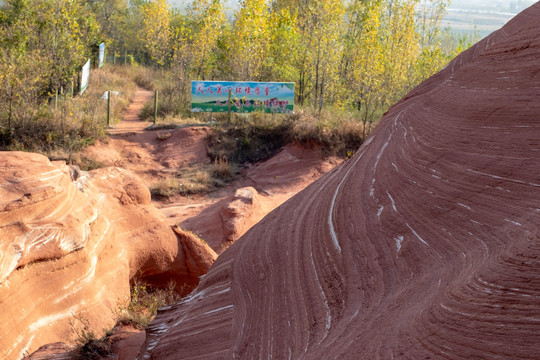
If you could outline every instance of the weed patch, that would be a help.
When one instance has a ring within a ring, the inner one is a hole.
[[[199,164],[179,169],[176,175],[165,178],[150,188],[151,194],[155,197],[170,197],[176,195],[180,195],[185,196],[208,193],[216,190],[224,186],[235,177],[238,171],[237,165],[229,163],[227,159],[222,158],[220,159],[215,159],[213,163],[209,164]]]
[[[113,331],[108,331],[103,338],[98,338],[91,329],[89,322],[87,319],[80,317],[75,317],[71,324],[72,329],[77,333],[77,337],[75,340],[75,347],[69,354],[71,359],[76,360],[99,360],[112,354],[111,344],[108,340]]]
[[[175,282],[169,283],[168,287],[163,289],[159,288],[155,288],[141,282],[135,281],[131,288],[131,295],[129,305],[120,308],[118,322],[131,325],[142,328],[146,327],[155,316],[159,308],[173,304],[179,301],[180,297],[175,291]]]
[[[136,66],[134,69],[135,74],[134,79],[135,83],[139,86],[147,90],[154,91],[156,88],[155,82],[156,70],[146,67]]]

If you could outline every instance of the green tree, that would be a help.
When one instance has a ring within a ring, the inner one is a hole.
[[[47,69],[41,59],[42,55],[28,48],[29,36],[32,26],[32,20],[30,19],[29,4],[28,0],[18,0],[16,1],[8,1],[0,10],[0,116],[5,120],[5,126],[11,129],[14,118],[15,109],[23,102],[34,104],[46,82],[46,75]]]
[[[7,104],[8,123],[12,117],[14,104],[35,102],[52,91],[67,87],[91,54],[91,47],[97,43],[98,27],[93,14],[80,1],[62,0],[6,0],[0,12],[0,72],[3,76],[0,86],[2,90],[1,96],[3,104]]]
[[[194,0],[188,11],[188,15],[192,22],[192,31],[188,38],[192,59],[192,68],[197,79],[204,80],[211,76],[219,65],[218,60],[224,47],[226,51],[227,44],[222,44],[220,49],[219,40],[223,41],[224,34],[227,30],[227,24],[224,9],[220,0]]]
[[[238,80],[262,80],[262,76],[263,66],[268,56],[268,52],[270,39],[270,26],[269,28],[270,15],[267,0],[241,0],[239,4],[240,8],[235,17],[234,26],[231,34],[230,43],[230,60],[234,78]]]
[[[306,12],[299,18],[299,26],[301,33],[300,39],[302,43],[300,46],[301,52],[304,54],[303,61],[307,61],[311,74],[313,107],[318,109],[319,114],[322,109],[328,90],[333,90],[333,87],[337,85],[339,57],[343,49],[341,40],[343,32],[343,21],[345,17],[345,7],[342,1],[323,0],[321,1],[313,1],[308,4],[306,8]],[[300,68],[304,70],[306,64],[302,64]]]
[[[419,14],[417,17],[417,29],[420,40],[420,53],[418,58],[415,76],[413,78],[415,83],[419,83],[444,66],[451,56],[452,50],[447,54],[442,46],[443,41],[447,41],[451,37],[448,32],[442,29],[442,19],[451,0],[432,0],[419,6]]]
[[[106,1],[96,0],[87,0],[87,4],[95,16],[100,28],[100,38],[107,43],[107,52],[112,53],[119,52],[127,50],[128,39],[134,36],[129,32],[133,32],[128,25],[129,23],[129,9],[127,0],[110,0]]]
[[[44,56],[44,60],[50,67],[49,83],[51,89],[58,89],[62,86],[68,84],[81,67],[91,55],[91,47],[98,42],[98,26],[93,15],[80,1],[60,0],[34,0],[32,6],[35,16],[32,36],[29,47],[41,52]]]
[[[267,55],[262,65],[262,79],[269,81],[286,81],[288,82],[296,80],[298,77],[295,67],[293,66],[294,58],[293,50],[299,40],[299,36],[296,13],[287,8],[278,9],[273,7],[268,21],[269,25],[268,33],[269,41]]]
[[[364,137],[368,134],[377,113],[381,113],[392,103],[405,94],[412,82],[410,79],[416,64],[418,53],[418,37],[415,25],[415,16],[416,0],[352,0],[347,10],[348,21],[345,39],[345,50],[342,58],[340,72],[345,83],[345,87],[350,90],[351,99],[360,114],[363,125]]]
[[[275,0],[272,4],[273,12],[284,15],[286,20],[281,28],[275,28],[280,32],[287,31],[286,39],[290,45],[291,63],[296,84],[297,99],[301,106],[308,100],[315,109],[320,112],[326,100],[330,100],[337,91],[338,81],[338,66],[343,46],[342,38],[345,15],[345,1],[323,0],[319,1],[311,0]],[[294,27],[290,22],[290,18],[295,20]],[[282,67],[288,68],[283,62]]]
[[[140,6],[141,21],[139,35],[139,40],[141,44],[146,49],[149,59],[159,66],[164,66],[168,59],[171,51],[170,44],[171,37],[169,5],[167,0],[151,0]]]

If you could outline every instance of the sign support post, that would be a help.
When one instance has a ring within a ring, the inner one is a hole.
[[[229,89],[228,94],[228,124],[230,124],[231,116],[231,99],[232,89]]]
[[[157,119],[157,112],[158,102],[158,90],[155,90],[154,103],[154,119],[153,123],[155,126]]]

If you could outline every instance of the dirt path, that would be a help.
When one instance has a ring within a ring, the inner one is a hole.
[[[118,166],[129,170],[135,173],[150,187],[163,178],[162,173],[167,174],[171,169],[163,158],[162,143],[159,138],[161,132],[144,130],[152,124],[142,120],[138,115],[146,104],[152,100],[153,96],[152,92],[138,87],[132,102],[124,113],[121,121],[108,131],[110,136],[106,142],[99,142],[85,150],[85,155],[106,166]]]
[[[108,132],[112,135],[120,135],[132,132],[142,132],[150,124],[147,122],[141,121],[139,114],[144,107],[153,97],[153,92],[142,88],[138,87],[135,93],[133,101],[128,107],[123,116],[122,121],[114,126],[115,127]]]

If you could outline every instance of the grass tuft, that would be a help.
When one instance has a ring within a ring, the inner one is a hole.
[[[235,173],[234,167],[230,163],[226,158],[219,157],[219,158],[214,159],[211,169],[211,173],[214,178],[221,179],[225,181],[229,181],[234,177]]]
[[[138,86],[150,91],[154,91],[156,89],[155,82],[156,70],[147,67],[137,66],[133,68],[135,73],[134,80]]]
[[[76,360],[99,360],[112,355],[112,350],[111,345],[108,339],[112,333],[112,331],[107,332],[103,338],[98,338],[91,328],[88,320],[81,317],[74,317],[76,321],[72,321],[71,324],[72,329],[77,333],[77,337],[75,340],[75,347],[69,354],[71,359]]]
[[[142,282],[135,281],[131,289],[131,294],[130,301],[128,305],[120,308],[118,321],[119,323],[128,324],[141,328],[145,328],[156,315],[159,308],[173,304],[179,301],[180,297],[175,290],[176,283],[170,282],[166,288],[154,288]]]

